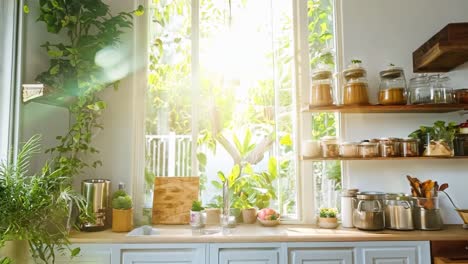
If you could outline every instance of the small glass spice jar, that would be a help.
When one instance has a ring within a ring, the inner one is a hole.
[[[400,155],[399,152],[399,148],[400,140],[396,138],[383,138],[379,139],[379,149],[381,157],[397,157]]]
[[[367,158],[378,157],[379,155],[379,143],[363,142],[358,145],[358,153],[359,157],[363,158]]]
[[[340,153],[339,149],[339,145],[337,141],[337,138],[332,136],[326,136],[321,139],[322,157],[327,158],[334,158],[339,157]]]
[[[418,139],[410,138],[402,138],[404,139],[400,139],[400,143],[399,147],[400,151],[400,155],[403,157],[415,157],[419,156],[419,148]]]
[[[333,96],[333,89],[332,72],[328,70],[322,69],[318,69],[312,73],[312,84],[310,98],[310,106],[329,106],[334,104]]]
[[[358,157],[358,147],[359,143],[353,142],[343,142],[340,146],[340,153],[341,157],[345,157],[349,158]]]

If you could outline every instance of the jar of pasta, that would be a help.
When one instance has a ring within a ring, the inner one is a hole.
[[[378,99],[380,104],[385,105],[405,105],[407,102],[407,89],[405,76],[402,68],[391,65],[389,68],[380,72],[380,83]]]
[[[310,106],[329,106],[334,104],[333,96],[333,89],[332,72],[328,70],[322,69],[318,69],[312,73],[312,84],[310,98]]]
[[[339,145],[337,141],[337,138],[332,136],[326,136],[321,139],[322,157],[327,158],[334,158],[339,157],[340,154]]]

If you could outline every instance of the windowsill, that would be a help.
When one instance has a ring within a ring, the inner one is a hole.
[[[98,232],[81,232],[73,233],[70,239],[72,243],[218,243],[267,242],[341,242],[364,241],[418,241],[441,240],[468,240],[468,229],[462,229],[461,225],[446,225],[443,230],[437,231],[394,231],[390,230],[376,231],[363,231],[356,229],[348,229],[339,227],[338,229],[320,229],[313,225],[282,225],[275,227],[263,227],[254,223],[253,225],[240,225],[233,229],[231,234],[225,235],[219,232],[211,234],[202,234],[191,229],[189,225],[171,226],[153,226],[161,231],[159,235],[143,236],[127,236],[127,233],[115,233],[110,230]],[[207,231],[214,231],[214,228]]]

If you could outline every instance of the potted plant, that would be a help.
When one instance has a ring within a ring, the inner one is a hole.
[[[190,211],[190,225],[194,228],[200,228],[204,226],[203,215],[204,208],[201,203],[201,201],[193,201],[192,203],[192,207]]]
[[[112,232],[127,232],[133,229],[133,206],[131,197],[122,189],[115,191],[112,199]]]
[[[318,224],[320,228],[327,228],[332,229],[337,227],[338,226],[338,222],[336,216],[338,212],[336,208],[321,208],[319,214]]]
[[[409,137],[415,138],[420,140],[420,143],[424,143],[423,156],[443,156],[447,157],[454,156],[454,152],[453,141],[458,130],[457,123],[453,122],[446,123],[445,121],[436,121],[432,127],[426,126],[422,126],[417,130],[412,132]]]
[[[56,252],[69,251],[72,257],[79,253],[79,248],[71,248],[68,238],[69,234],[67,218],[72,207],[76,206],[83,213],[82,217],[86,217],[86,202],[78,193],[74,192],[68,184],[69,179],[64,168],[55,169],[54,163],[46,162],[40,174],[32,174],[28,171],[31,157],[36,154],[40,153],[40,136],[35,135],[22,146],[15,159],[8,162],[3,162],[0,168],[0,210],[1,214],[0,229],[0,247],[9,244],[11,254],[6,254],[7,258],[0,257],[0,263],[15,260],[20,263],[31,256],[36,262],[49,263],[55,263]],[[25,248],[29,248],[31,255],[25,254]],[[5,257],[4,253],[0,255]]]

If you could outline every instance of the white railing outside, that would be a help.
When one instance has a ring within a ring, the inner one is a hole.
[[[189,135],[177,135],[174,133],[170,133],[167,135],[146,135],[146,144],[147,168],[155,174],[155,176],[191,176],[191,159],[192,137]]]

